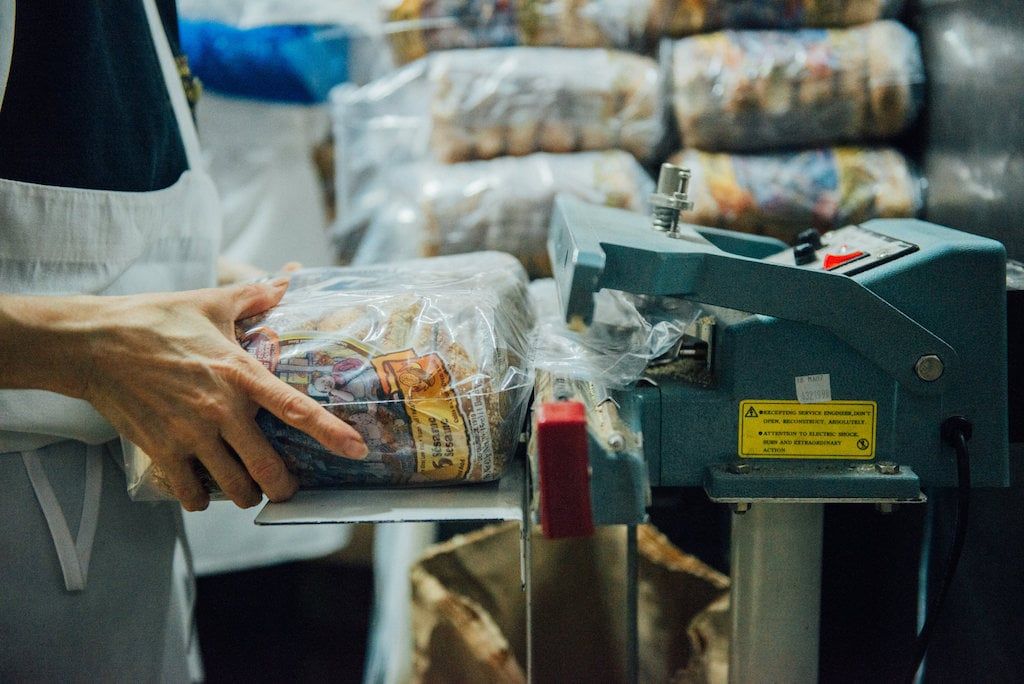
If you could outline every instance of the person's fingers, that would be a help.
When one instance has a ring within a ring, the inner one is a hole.
[[[288,279],[283,277],[268,283],[249,283],[226,288],[225,296],[229,297],[232,321],[239,320],[264,312],[277,304],[282,298],[288,287]]]
[[[198,511],[205,510],[209,504],[209,495],[202,485],[193,468],[191,459],[171,458],[162,462],[160,468],[167,481],[172,494],[180,501],[182,506],[188,511]]]
[[[223,442],[218,438],[198,447],[197,456],[225,495],[240,508],[247,508],[257,505],[261,500],[261,495],[257,486],[243,465],[231,455]]]
[[[186,299],[190,302],[196,304],[208,319],[219,327],[225,324],[233,324],[237,321],[263,312],[276,305],[287,290],[289,279],[283,276],[269,282],[252,282],[217,288],[211,288],[180,293],[175,293],[174,297]]]
[[[267,272],[250,264],[219,257],[217,261],[217,281],[219,286],[232,285],[241,282],[251,280],[265,276]]]
[[[290,261],[282,266],[281,271],[287,273],[293,273],[303,268],[302,263],[295,261]]]
[[[368,450],[364,440],[354,428],[332,414],[313,399],[278,379],[253,358],[247,356],[247,366],[252,370],[242,370],[240,379],[251,398],[287,424],[298,429],[314,438],[329,450],[339,455],[358,460],[366,457]]]
[[[287,470],[282,459],[274,450],[255,424],[250,421],[238,421],[227,428],[224,433],[224,438],[240,457],[250,475],[273,502],[286,501],[294,494],[298,487],[298,482],[294,475]]]

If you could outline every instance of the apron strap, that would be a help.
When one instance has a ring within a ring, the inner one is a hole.
[[[194,123],[182,83],[166,33],[154,0],[143,0],[151,34],[167,89],[172,105],[190,168],[196,170],[202,169],[198,137]]]
[[[0,0],[0,109],[2,106],[6,87],[10,72],[13,52],[13,44],[15,25],[15,0]]]
[[[57,553],[67,590],[74,592],[81,591],[85,588],[94,540],[98,524],[103,476],[103,456],[102,447],[89,445],[86,452],[85,490],[77,537],[72,538],[65,514],[46,473],[38,450],[22,453],[22,459],[38,502],[43,513]]]

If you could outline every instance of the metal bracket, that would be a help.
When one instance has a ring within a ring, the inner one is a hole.
[[[874,462],[851,464],[822,461],[799,462],[783,461],[750,463],[749,460],[738,464],[708,466],[705,472],[704,487],[711,500],[720,503],[780,502],[827,503],[920,503],[926,500],[921,491],[919,478],[909,467],[901,467],[890,474],[881,473]],[[834,496],[834,492],[845,492],[843,497]]]

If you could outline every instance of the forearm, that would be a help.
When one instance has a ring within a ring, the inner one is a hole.
[[[0,294],[0,389],[44,389],[76,397],[82,397],[86,380],[84,370],[87,366],[89,327],[94,324],[89,320],[89,313],[96,308],[98,298],[85,296],[48,297],[40,296],[19,296]]]
[[[196,475],[194,460],[198,459],[228,496],[240,506],[256,505],[261,490],[275,502],[289,498],[299,486],[253,420],[260,406],[317,440],[333,453],[358,459],[366,457],[367,447],[358,433],[307,395],[279,380],[240,346],[234,336],[234,323],[276,306],[288,286],[287,278],[273,282],[177,293],[157,293],[122,296],[25,297],[0,294],[0,388],[49,390],[87,400],[124,436],[144,450],[167,479],[172,491],[190,511],[205,508],[209,498]]]

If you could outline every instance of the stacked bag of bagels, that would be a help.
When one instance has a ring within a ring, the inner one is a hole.
[[[336,183],[340,217],[334,235],[359,263],[497,249],[517,256],[534,278],[551,274],[544,242],[555,195],[567,192],[594,203],[645,212],[653,184],[642,164],[657,165],[672,148],[664,148],[669,95],[665,70],[658,60],[610,40],[559,40],[553,34],[569,14],[550,14],[550,8],[567,9],[572,3],[453,2],[384,3],[384,25],[392,27],[391,39],[397,70],[361,88],[341,87],[332,96],[337,165]],[[552,36],[542,41],[525,39],[527,30]],[[536,21],[523,23],[526,14]]]
[[[921,101],[924,76],[918,40],[906,27],[889,19],[844,28],[780,30],[730,30],[684,38],[675,43],[672,58],[672,105],[684,149],[671,159],[693,171],[691,194],[695,207],[684,219],[694,223],[764,233],[787,241],[806,227],[826,230],[876,217],[906,217],[915,215],[921,206],[920,183],[903,154],[885,144],[904,133],[916,117]],[[850,11],[823,15],[838,20],[865,17],[867,4],[877,10],[878,3],[852,1],[844,3]]]
[[[485,248],[517,252],[534,276],[546,273],[542,240],[551,199],[558,191],[573,192],[596,202],[643,211],[650,184],[625,153],[653,172],[660,161],[672,160],[692,169],[690,222],[766,234],[786,240],[808,226],[824,230],[875,217],[915,216],[922,204],[920,179],[894,145],[914,121],[923,98],[924,74],[917,37],[893,18],[901,8],[898,0],[381,0],[382,16],[400,71],[368,88],[334,98],[339,153],[360,158],[339,172],[339,193],[354,199],[341,235],[367,223],[367,204],[377,207],[405,183],[417,196],[412,213],[393,206],[370,212],[405,236],[401,250],[369,233],[370,254],[439,254]],[[377,156],[405,169],[387,192],[380,190],[382,174],[367,161]],[[447,171],[414,171],[407,158],[451,165]]]

